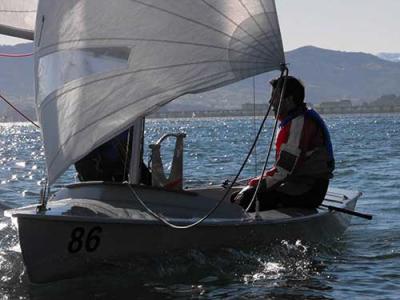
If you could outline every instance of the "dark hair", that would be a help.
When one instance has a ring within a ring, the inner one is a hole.
[[[287,76],[286,86],[285,91],[284,97],[291,96],[293,96],[295,104],[298,105],[304,103],[305,95],[305,90],[304,86],[301,81],[296,78],[292,76]],[[270,83],[275,90],[278,87],[282,88],[285,77],[279,77],[281,78],[274,79],[270,81]]]

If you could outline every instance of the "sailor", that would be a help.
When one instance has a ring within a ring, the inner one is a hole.
[[[334,159],[330,135],[324,122],[317,112],[308,108],[304,102],[305,92],[304,85],[295,77],[287,76],[281,105],[279,106],[281,95],[281,90],[284,84],[284,77],[270,81],[272,88],[272,95],[270,100],[274,113],[280,124],[276,140],[276,161],[273,167],[263,175],[257,196],[260,204],[260,210],[272,209],[282,207],[292,207],[315,208],[321,204],[326,194],[329,183],[329,179],[333,177]],[[246,209],[249,205],[259,181],[259,177],[250,180],[247,187],[232,197],[233,201]],[[254,200],[250,211],[255,209]]]
[[[132,144],[130,136],[133,130],[131,128],[95,149],[79,161],[75,163],[75,167],[78,173],[78,179],[81,181],[95,181],[118,182],[123,182],[128,180],[129,169]],[[151,174],[142,160],[141,165],[141,183],[149,185],[151,184]]]

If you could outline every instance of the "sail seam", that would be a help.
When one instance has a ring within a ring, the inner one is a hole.
[[[267,18],[267,19],[269,23],[271,28],[272,28],[272,32],[273,32],[275,37],[278,37],[278,40],[280,44],[279,46],[281,47],[277,48],[275,44],[273,45],[274,49],[278,52],[283,52],[283,45],[280,32],[278,32],[276,31],[274,25],[273,27],[270,18]],[[262,7],[266,15],[271,14],[271,12],[267,12],[265,5],[263,1],[264,0],[259,0]],[[279,27],[279,22],[277,22],[277,26]],[[276,12],[276,8],[275,8],[275,12]],[[280,56],[279,59],[281,58]],[[275,7],[275,4],[274,6]]]
[[[53,158],[48,164],[48,168],[51,169],[51,167],[54,163],[58,155],[64,147],[73,137],[87,130],[91,127],[97,124],[99,120],[110,117],[112,115],[119,112],[124,109],[130,106],[138,103],[158,94],[156,93],[142,98],[133,103],[129,103],[129,104],[121,107],[111,112],[106,115],[102,116],[89,124],[84,128],[75,132],[74,134],[70,136],[61,144],[60,143],[59,149]],[[231,71],[227,71],[225,72],[221,72],[210,75],[202,78],[204,79],[209,78],[212,76],[216,77],[222,75],[231,73]],[[171,101],[185,94],[187,94],[190,92],[185,92],[171,99],[167,99],[169,100],[164,103],[158,105],[160,106],[166,103]],[[181,88],[179,86],[184,86],[189,84],[193,81],[189,81],[182,85],[176,85],[173,89]],[[95,147],[100,145],[105,141],[100,141],[93,146]],[[151,109],[147,109],[144,113],[145,114],[152,110]],[[222,82],[218,85],[220,85],[233,80],[228,80],[226,82]],[[195,81],[199,81],[199,79],[195,79]],[[251,68],[250,70],[255,70]],[[56,174],[57,176],[61,174]],[[209,80],[212,81],[212,79]]]
[[[267,34],[260,25],[255,18],[250,12],[246,5],[244,4],[242,0],[238,0],[239,2],[246,11],[263,34],[268,38],[268,36]],[[270,22],[269,18],[267,18],[270,25],[270,27],[274,28]],[[274,47],[277,52],[279,50]],[[274,43],[271,44],[274,46]],[[268,15],[268,13],[265,14]],[[274,36],[275,38],[275,33]]]
[[[172,15],[181,18],[190,22],[204,27],[224,35],[230,38],[240,42],[248,47],[260,52],[264,54],[268,54],[249,44],[244,42],[241,40],[232,36],[225,32],[217,29],[213,27],[195,20],[188,18],[183,16],[161,8],[156,6],[141,2],[142,1],[136,0],[130,0],[136,2],[145,6],[153,8],[158,10]]]
[[[239,50],[234,49],[220,46],[199,43],[167,40],[154,39],[134,38],[98,38],[94,39],[86,39],[72,40],[49,45],[40,48],[39,54],[45,50],[50,48],[59,46],[60,45],[78,42],[93,41],[110,41],[114,40],[119,41],[119,40],[128,41],[134,41],[153,42],[168,43],[175,44],[188,45],[205,47],[218,49],[237,52],[237,53],[244,54],[257,58],[265,59],[268,58],[264,55],[262,56],[258,56],[248,52],[244,52]],[[272,58],[275,56],[267,56]],[[62,49],[58,51],[63,51]]]
[[[204,3],[214,10],[229,21],[233,24],[239,28],[249,36],[260,45],[265,49],[267,50],[269,55],[274,58],[274,54],[260,41],[246,30],[239,24],[230,18],[225,14],[212,5],[207,2],[205,1],[207,0],[202,0],[203,4]],[[269,39],[269,38],[267,35],[266,37]]]
[[[60,96],[71,91],[72,90],[78,88],[95,83],[101,81],[114,78],[121,76],[150,71],[162,70],[164,69],[186,67],[186,66],[197,65],[212,63],[225,63],[230,64],[234,63],[243,64],[253,64],[262,65],[264,70],[265,67],[272,67],[276,64],[267,64],[266,62],[258,61],[243,61],[221,60],[206,60],[204,61],[196,62],[180,64],[170,65],[166,66],[154,67],[147,68],[124,72],[110,76],[104,77],[100,79],[94,80],[87,83],[83,84],[78,87],[75,87],[59,95]],[[52,98],[54,99],[48,101],[44,101],[40,104],[38,104],[38,108],[43,109],[45,108],[47,104],[54,100],[56,98]],[[240,68],[236,70],[238,71],[243,70],[247,70],[247,69]],[[233,72],[233,69],[226,72]],[[249,70],[255,70],[253,68]]]

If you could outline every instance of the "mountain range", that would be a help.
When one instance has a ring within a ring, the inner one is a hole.
[[[290,70],[290,74],[299,77],[305,83],[307,101],[313,103],[343,99],[350,99],[354,102],[368,102],[376,99],[383,95],[389,94],[400,95],[400,63],[397,59],[400,55],[395,53],[383,53],[378,56],[359,52],[346,52],[323,49],[311,46],[306,46],[286,53],[286,59]],[[166,110],[198,110],[239,108],[241,104],[253,101],[253,92],[258,103],[265,102],[269,92],[268,80],[280,74],[276,72],[271,74],[263,74],[256,77],[254,92],[252,78],[207,93],[186,96],[168,105]],[[33,107],[34,83],[33,58],[10,58],[0,57],[0,94],[13,100],[24,109],[31,111]],[[32,53],[33,47],[31,43],[12,46],[0,46],[0,53]]]
[[[400,62],[400,53],[378,53],[377,56],[383,59],[395,62]]]

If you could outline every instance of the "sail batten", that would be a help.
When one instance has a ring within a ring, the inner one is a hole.
[[[285,60],[274,0],[117,0],[113,1],[105,0],[39,0],[37,26],[40,30],[40,43],[36,41],[35,65],[37,76],[36,103],[43,136],[49,180],[52,184],[69,166],[100,145],[126,129],[138,118],[183,95],[208,91],[265,72],[278,69]]]

